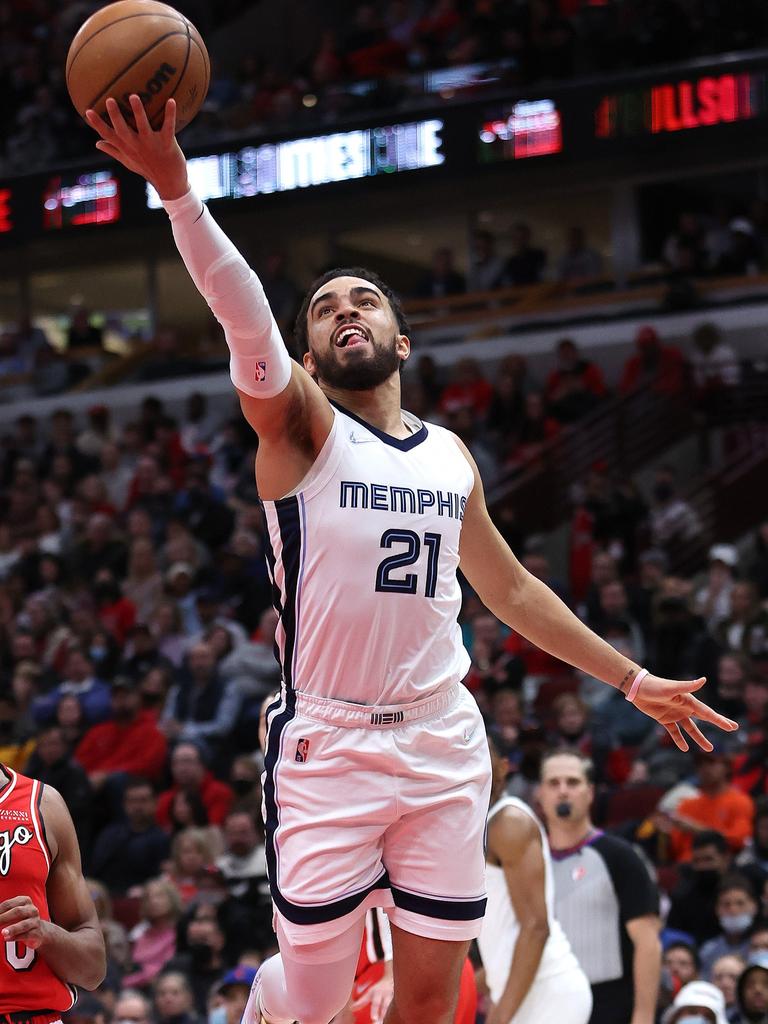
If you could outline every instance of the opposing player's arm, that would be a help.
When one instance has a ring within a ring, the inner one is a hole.
[[[42,920],[37,907],[27,895],[20,894],[0,904],[0,933],[4,941],[17,941],[35,950],[44,958],[56,975],[64,981],[90,990],[94,989],[103,981],[106,971],[105,945],[94,904],[82,873],[80,854],[73,823],[63,799],[58,792],[46,786],[43,792],[41,811],[46,834],[49,838],[53,857],[47,881],[47,895],[51,921]]]
[[[505,989],[493,1013],[493,1024],[509,1024],[521,1006],[534,981],[549,934],[549,929],[545,893],[545,866],[540,833],[535,823],[529,815],[515,808],[505,808],[492,819],[488,833],[488,852],[503,868],[509,896],[520,928]]]
[[[492,522],[486,506],[482,482],[474,460],[464,444],[456,437],[457,443],[473,468],[474,485],[466,506],[460,540],[460,567],[472,587],[489,610],[499,619],[543,650],[616,688],[633,679],[640,669],[582,623],[552,590],[526,570],[516,558]],[[688,745],[681,731],[685,731],[702,749],[711,750],[712,746],[691,719],[697,717],[730,732],[738,727],[736,723],[715,712],[692,695],[706,682],[703,678],[692,681],[665,680],[650,674],[644,678],[635,700],[636,706],[665,727],[678,747],[687,751]]]
[[[175,138],[176,102],[168,100],[164,122],[159,131],[152,130],[139,97],[129,97],[136,128],[128,126],[116,101],[106,100],[111,126],[90,110],[85,116],[100,138],[97,147],[154,185],[170,218],[177,247],[196,286],[223,327],[231,355],[230,370],[244,414],[272,456],[296,461],[300,479],[319,451],[332,427],[333,413],[324,394],[305,370],[290,359],[258,277],[189,186],[186,160]]]

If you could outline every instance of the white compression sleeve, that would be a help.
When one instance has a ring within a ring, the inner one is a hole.
[[[223,328],[230,351],[230,376],[237,389],[255,398],[271,398],[283,391],[291,379],[291,362],[259,280],[235,246],[214,220],[204,203],[190,190],[183,197],[162,203],[171,221],[175,242],[193,281]]]

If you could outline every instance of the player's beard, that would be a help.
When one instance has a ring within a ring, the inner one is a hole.
[[[374,339],[370,342],[373,352],[369,353],[367,349],[358,356],[353,356],[343,362],[336,357],[336,349],[326,353],[312,352],[316,367],[318,380],[340,390],[361,391],[374,389],[383,383],[399,370],[401,359],[396,349],[397,336],[393,336],[390,346],[379,344]]]

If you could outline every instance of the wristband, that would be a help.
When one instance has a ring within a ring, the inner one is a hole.
[[[634,704],[638,690],[643,679],[649,674],[647,669],[641,669],[637,674],[629,690],[626,695],[626,700]]]

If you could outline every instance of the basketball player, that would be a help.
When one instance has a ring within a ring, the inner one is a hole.
[[[456,620],[461,598],[456,572],[459,566],[490,611],[535,644],[625,692],[687,749],[683,731],[708,748],[693,716],[733,730],[737,727],[692,696],[705,680],[675,682],[646,674],[586,628],[551,591],[522,567],[491,523],[475,463],[455,435],[401,410],[400,369],[411,353],[407,322],[393,292],[375,274],[359,269],[327,273],[308,291],[296,325],[304,365],[291,362],[257,277],[189,187],[185,159],[175,139],[175,102],[169,100],[162,129],[153,132],[137,95],[129,99],[136,127],[127,125],[114,98],[107,101],[109,125],[90,110],[86,117],[100,137],[96,147],[154,184],[170,217],[174,238],[192,279],[222,325],[231,351],[231,374],[245,416],[259,436],[256,476],[268,530],[267,555],[280,622],[276,636],[284,677],[281,697],[270,707],[264,782],[267,857],[280,953],[262,966],[246,1010],[245,1020],[326,1024],[347,1002],[355,973],[365,912],[372,905],[387,906],[392,927],[394,991],[388,1023],[450,1024],[469,941],[478,935],[485,906],[483,832],[490,791],[489,756],[480,712],[461,680],[470,666]]]
[[[75,984],[92,991],[103,981],[106,971],[105,947],[94,904],[82,874],[79,850],[73,824],[62,797],[57,791],[0,764],[0,984],[0,1020],[49,1024],[74,1005],[76,997]]]
[[[494,1007],[487,1017],[487,1024],[538,1024],[551,1018],[562,1024],[587,1024],[592,1009],[592,996],[588,979],[582,970],[554,913],[554,883],[548,844],[543,828],[531,810],[523,801],[504,793],[510,764],[489,737],[492,771],[491,807],[488,815],[486,884],[488,895],[488,904],[478,942]]]

